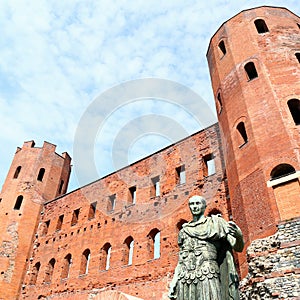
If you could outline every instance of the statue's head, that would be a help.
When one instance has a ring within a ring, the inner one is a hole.
[[[204,197],[196,195],[197,196],[192,196],[189,200],[189,206],[192,214],[195,215],[203,215],[207,205],[206,203],[206,199]]]

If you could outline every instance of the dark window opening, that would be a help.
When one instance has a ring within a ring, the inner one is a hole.
[[[150,197],[156,197],[160,196],[160,180],[159,176],[157,176],[151,179],[151,181],[152,185],[150,191]]]
[[[294,167],[288,164],[281,164],[277,166],[271,171],[270,178],[270,180],[272,180],[287,176],[296,172]]]
[[[110,266],[111,250],[112,248],[110,243],[107,243],[101,248],[100,253],[100,270],[107,270],[111,267]]]
[[[90,250],[88,249],[86,249],[82,254],[80,269],[80,275],[87,274],[88,274],[89,263],[90,261]]]
[[[160,258],[160,231],[156,228],[155,228],[151,230],[147,236],[148,238],[148,251],[149,259],[156,259]]]
[[[116,194],[112,194],[114,195],[109,196],[108,200],[107,209],[108,212],[113,211],[114,211],[116,202]]]
[[[71,222],[71,226],[72,226],[76,224],[77,224],[80,211],[80,209],[77,209],[73,211],[72,221]]]
[[[45,277],[44,282],[47,283],[51,283],[53,273],[56,261],[53,257],[49,262],[46,269],[45,273]]]
[[[223,108],[223,106],[221,96],[219,92],[217,95],[217,110],[219,114],[220,114]]]
[[[40,268],[41,265],[40,262],[37,262],[34,266],[32,270],[30,281],[30,283],[28,284],[35,285],[38,277],[38,275]]]
[[[68,278],[69,277],[70,269],[72,262],[72,256],[73,255],[69,254],[65,256],[62,269],[61,278],[64,279]]]
[[[134,242],[133,238],[130,236],[126,238],[124,242],[123,262],[126,265],[132,265],[133,258]]]
[[[62,180],[61,180],[58,192],[59,195],[60,193],[61,195],[62,191],[64,185],[64,181]]]
[[[256,27],[258,33],[260,34],[264,33],[269,32],[268,28],[264,20],[262,19],[258,19],[254,21],[254,23]]]
[[[247,77],[249,81],[253,79],[258,77],[258,75],[257,71],[253,62],[249,62],[244,66],[245,72],[246,70]]]
[[[129,196],[128,203],[131,204],[135,204],[136,202],[136,193],[137,191],[136,186],[132,186],[134,187],[129,188]]]
[[[291,114],[295,123],[295,125],[299,125],[300,123],[300,100],[296,99],[292,99],[287,102],[287,103]]]
[[[297,25],[300,30],[300,24],[298,22]]]
[[[94,202],[90,204],[89,210],[88,219],[93,219],[95,217],[97,202]]]
[[[64,216],[65,215],[60,215],[58,219],[57,226],[56,224],[56,228],[57,232],[59,230],[61,230],[63,222]]]
[[[14,210],[20,210],[23,200],[23,196],[21,195],[20,194],[17,198],[15,203]]]
[[[38,181],[42,181],[45,173],[45,169],[43,168],[42,167],[39,171],[39,173],[37,179]]]
[[[21,166],[18,166],[15,171],[13,178],[16,179],[17,179],[21,170]]]
[[[182,165],[176,168],[176,184],[185,184],[186,182],[186,176],[185,165]]]
[[[50,224],[50,220],[49,220],[45,222],[44,221],[43,226],[42,235],[46,235],[48,232]]]
[[[300,53],[295,53],[295,55],[299,63],[300,63]]]
[[[222,55],[225,55],[226,53],[226,49],[224,41],[223,40],[221,41],[220,42],[218,46],[219,49]]]
[[[247,133],[246,130],[244,122],[240,122],[237,126],[237,128],[236,126],[238,133],[239,131],[239,147],[240,147],[247,143],[248,141]]]
[[[204,177],[210,176],[216,173],[215,167],[215,163],[214,156],[213,154],[209,154],[203,157],[204,165],[203,173]]]

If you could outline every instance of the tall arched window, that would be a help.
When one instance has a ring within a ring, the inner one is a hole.
[[[42,181],[45,173],[45,169],[43,168],[42,167],[39,171],[37,179],[38,181]]]
[[[222,56],[224,56],[226,53],[226,49],[225,44],[223,40],[221,40],[218,45],[219,50]]]
[[[147,236],[148,238],[148,247],[149,259],[156,259],[160,258],[160,231],[156,228],[154,229],[152,229]]]
[[[100,253],[100,270],[108,270],[110,267],[111,252],[112,248],[110,243],[107,243],[101,248]]]
[[[269,32],[268,28],[264,20],[262,19],[258,19],[254,21],[254,23],[256,27],[258,33],[260,34],[264,33]]]
[[[279,178],[292,174],[296,172],[294,167],[289,164],[279,164],[272,170],[270,176],[270,180],[278,179]]]
[[[37,281],[38,275],[40,268],[41,265],[40,262],[37,262],[33,267],[31,274],[30,283],[31,285],[35,285],[36,281]]]
[[[244,122],[240,122],[237,126],[236,128],[239,134],[239,144],[240,148],[242,146],[248,142],[248,138]]]
[[[287,103],[291,114],[295,123],[295,125],[299,125],[300,123],[300,101],[297,99],[292,99],[287,102]]]
[[[21,166],[18,166],[15,171],[13,178],[16,179],[17,179],[21,170]]]
[[[49,262],[46,268],[45,275],[45,280],[44,278],[45,283],[49,283],[51,282],[54,269],[56,261],[53,257]]]
[[[63,264],[61,276],[62,280],[63,279],[69,278],[70,269],[72,262],[72,256],[71,254],[67,254],[64,259]]]
[[[133,257],[134,245],[134,241],[132,237],[130,236],[126,238],[124,242],[124,249],[123,258],[124,264],[131,265],[132,265]]]
[[[20,194],[17,198],[15,203],[14,210],[20,210],[23,200],[23,196],[21,195]]]
[[[90,251],[91,250],[87,249],[82,253],[81,261],[80,272],[81,276],[83,274],[87,274],[88,272],[89,265],[90,259]]]
[[[245,71],[247,75],[247,77],[249,81],[253,79],[258,77],[258,74],[254,63],[252,62],[248,62],[244,67]]]

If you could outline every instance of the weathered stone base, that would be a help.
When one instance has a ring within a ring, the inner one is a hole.
[[[272,299],[280,299],[291,300],[300,299],[300,218],[285,221],[278,225],[278,231],[275,235],[262,239],[257,240],[251,243],[247,250],[247,258],[249,266],[249,272],[246,278],[243,279],[240,284],[241,296],[241,300]]]

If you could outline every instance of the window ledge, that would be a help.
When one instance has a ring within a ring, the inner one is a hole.
[[[276,179],[267,181],[267,187],[270,187],[278,185],[292,180],[298,178],[300,178],[300,171],[298,171],[294,173],[283,177],[281,178]]]

